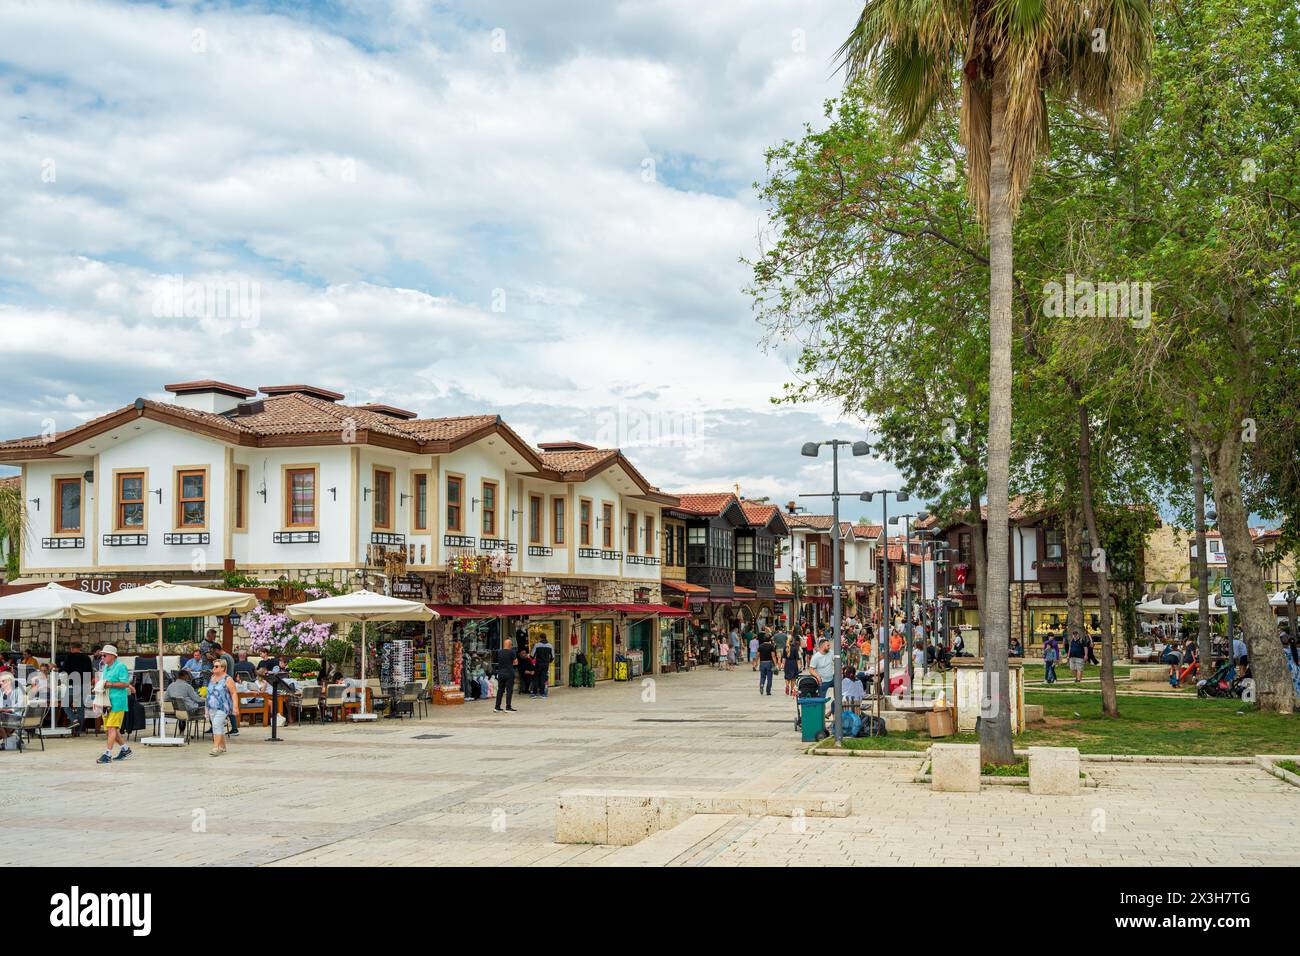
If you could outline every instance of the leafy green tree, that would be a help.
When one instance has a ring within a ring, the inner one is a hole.
[[[1077,0],[1003,0],[982,5],[960,0],[866,0],[862,14],[840,52],[850,79],[867,75],[905,139],[919,137],[934,111],[954,97],[954,88],[960,86],[961,117],[960,138],[968,158],[968,193],[989,236],[989,370],[987,472],[988,496],[986,606],[981,624],[985,670],[996,713],[980,722],[981,751],[984,762],[1013,763],[1008,692],[1009,608],[1001,596],[1009,591],[1008,525],[1012,387],[1013,224],[1039,155],[1048,148],[1047,94],[1052,93],[1103,113],[1114,114],[1139,91],[1151,43],[1150,14],[1145,0],[1082,3]]]

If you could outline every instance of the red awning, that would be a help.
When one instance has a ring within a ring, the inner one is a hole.
[[[774,597],[779,600],[790,600],[794,598],[793,592],[778,589],[774,591]]]
[[[734,586],[734,592],[737,597],[747,599],[754,598],[758,595],[755,590],[738,586]]]
[[[428,604],[428,606],[442,617],[460,617],[467,618],[480,617],[484,616],[471,606],[439,604]]]
[[[666,617],[684,617],[690,615],[687,610],[660,604],[617,604],[608,606],[625,614],[658,615]]]

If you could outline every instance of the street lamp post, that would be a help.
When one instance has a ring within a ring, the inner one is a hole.
[[[909,502],[909,493],[904,490],[889,490],[885,489],[872,492],[862,492],[858,497],[863,502],[870,503],[877,494],[882,497],[882,527],[884,531],[884,544],[882,572],[882,598],[881,625],[875,637],[878,663],[876,678],[881,682],[881,691],[888,693],[889,670],[887,651],[883,654],[881,645],[888,641],[890,620],[890,585],[889,572],[888,495],[893,494],[897,502]]]
[[[899,519],[903,519],[905,530],[903,555],[906,566],[904,601],[904,623],[906,666],[910,681],[915,679],[912,651],[914,639],[912,602],[911,597],[911,562],[910,541],[911,519],[925,520],[928,516],[928,511],[919,511],[889,518],[889,523],[896,524]],[[924,558],[922,556],[921,572],[922,606],[924,602]]]
[[[842,686],[840,669],[842,654],[841,613],[842,601],[841,592],[842,586],[839,512],[838,449],[843,446],[851,446],[852,454],[860,457],[870,453],[870,445],[864,441],[850,442],[842,440],[829,440],[820,442],[806,442],[801,449],[801,455],[817,458],[820,446],[829,445],[832,449],[833,469],[832,492],[832,570],[833,574],[832,591],[832,654],[834,669],[831,682],[833,695],[832,720],[833,734],[837,745],[842,739]],[[822,495],[801,495],[802,498]]]

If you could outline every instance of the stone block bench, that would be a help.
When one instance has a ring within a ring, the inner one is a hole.
[[[931,787],[934,791],[957,792],[979,792],[981,765],[979,744],[933,744],[930,749],[931,757]]]
[[[1044,706],[1040,704],[1025,704],[1023,709],[1025,724],[1045,722],[1045,717]]]
[[[1080,792],[1080,755],[1077,748],[1038,747],[1030,746],[1028,750],[1029,756],[1029,787],[1032,795],[1076,795]]]
[[[703,794],[685,792],[577,789],[562,792],[557,798],[556,843],[631,846],[655,832],[673,828],[696,814],[718,814],[760,816],[846,817],[851,813],[852,801],[848,794],[765,794],[743,793]]]

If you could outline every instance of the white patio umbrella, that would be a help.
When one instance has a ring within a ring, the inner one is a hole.
[[[222,616],[235,612],[245,613],[256,607],[258,602],[254,595],[217,589],[155,582],[101,596],[86,597],[72,604],[73,615],[77,620],[93,621],[133,620],[147,618],[155,619],[158,625],[157,686],[158,701],[160,708],[164,690],[163,661],[164,619],[183,617]],[[166,721],[160,720],[161,736],[144,738],[141,742],[147,745],[177,745],[185,743],[182,738],[169,738],[166,734]]]
[[[1135,607],[1138,614],[1157,616],[1162,615],[1177,615],[1179,613],[1179,605],[1166,603],[1161,600],[1157,599],[1140,603]]]
[[[395,598],[365,590],[361,590],[338,596],[334,596],[288,606],[287,613],[292,618],[323,623],[344,623],[359,622],[361,626],[361,667],[360,712],[350,716],[354,720],[375,720],[377,715],[365,711],[366,626],[368,621],[427,621],[439,616],[431,608],[419,602]]]
[[[1228,609],[1220,603],[1220,596],[1216,594],[1209,595],[1209,602],[1208,611],[1211,616],[1224,615],[1228,613]],[[1183,604],[1175,606],[1179,614],[1194,614],[1199,615],[1199,606],[1198,601],[1193,600]]]
[[[72,619],[71,605],[74,601],[87,597],[82,592],[51,582],[42,587],[0,597],[0,620],[48,620],[50,624],[50,661],[53,669],[56,652],[57,621]],[[55,676],[52,672],[50,686],[50,727],[42,733],[51,736],[65,736],[71,734],[72,730],[55,726],[56,710],[54,703]]]

